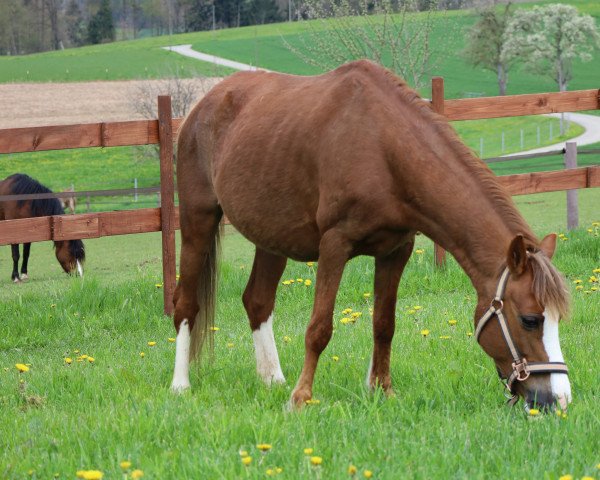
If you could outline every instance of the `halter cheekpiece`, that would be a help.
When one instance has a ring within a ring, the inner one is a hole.
[[[516,346],[511,335],[509,328],[503,313],[504,302],[503,301],[506,287],[510,273],[507,266],[503,272],[499,280],[495,296],[488,309],[480,319],[475,332],[475,337],[478,342],[482,331],[489,320],[495,315],[497,318],[505,341],[513,358],[512,371],[507,378],[502,377],[505,382],[506,388],[510,396],[507,395],[509,404],[514,405],[519,399],[514,390],[515,381],[525,381],[532,374],[561,373],[568,374],[568,369],[566,364],[562,362],[527,362],[526,358],[521,355]]]

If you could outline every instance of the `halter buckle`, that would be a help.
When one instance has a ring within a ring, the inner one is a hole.
[[[491,307],[493,308],[494,313],[501,312],[504,306],[503,300],[498,298],[494,298],[491,303]]]
[[[530,372],[528,368],[527,362],[525,358],[522,359],[511,364],[516,375],[516,380],[520,381],[524,381],[530,376]]]

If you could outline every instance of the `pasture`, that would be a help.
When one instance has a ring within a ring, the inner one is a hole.
[[[281,468],[280,478],[344,478],[350,465],[373,472],[375,478],[545,478],[553,480],[565,474],[597,477],[600,407],[598,403],[597,320],[600,315],[598,282],[590,282],[600,258],[598,212],[593,203],[594,190],[580,191],[582,229],[568,233],[564,232],[564,192],[518,197],[516,202],[538,235],[551,231],[566,233],[554,260],[569,280],[573,294],[573,317],[561,326],[562,347],[571,372],[574,400],[565,418],[549,415],[532,422],[519,404],[514,410],[505,406],[502,390],[491,361],[468,334],[472,331],[475,294],[467,278],[452,259],[445,270],[433,269],[432,244],[421,236],[401,283],[396,311],[398,321],[392,357],[392,374],[397,396],[389,399],[365,392],[364,378],[372,346],[369,309],[372,301],[373,262],[367,258],[354,259],[346,269],[334,313],[335,332],[317,371],[314,396],[321,402],[291,414],[283,408],[300,371],[304,349],[303,334],[311,312],[316,267],[290,261],[282,280],[296,280],[292,285],[280,285],[275,312],[275,336],[287,385],[265,388],[256,375],[252,339],[240,298],[249,274],[253,252],[250,244],[232,230],[225,230],[213,360],[192,368],[192,391],[178,398],[169,391],[174,353],[172,320],[161,315],[160,235],[156,234],[104,238],[86,241],[88,259],[84,281],[62,275],[49,244],[34,244],[28,284],[10,285],[9,248],[2,249],[0,303],[0,472],[1,478],[74,478],[77,470],[99,469],[106,479],[123,478],[118,462],[128,459],[149,478],[263,478]],[[340,323],[346,307],[361,314],[354,324]],[[321,466],[311,466],[306,447],[322,458]],[[246,450],[253,460],[244,467],[239,452]],[[31,364],[28,372],[18,373],[16,363]],[[269,443],[272,449],[262,454],[255,445]],[[314,281],[310,287],[299,283],[299,279]]]

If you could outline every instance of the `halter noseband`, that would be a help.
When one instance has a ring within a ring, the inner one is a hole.
[[[568,374],[568,369],[565,363],[561,362],[534,362],[528,363],[525,357],[520,354],[513,340],[507,323],[502,310],[504,306],[503,299],[510,272],[507,266],[499,279],[495,296],[488,309],[480,319],[475,332],[475,337],[478,342],[482,331],[490,318],[496,315],[505,341],[510,351],[513,361],[512,366],[513,370],[508,378],[500,377],[506,381],[505,385],[510,395],[508,403],[513,406],[518,400],[518,395],[516,395],[513,388],[515,381],[525,381],[532,374],[559,373]]]

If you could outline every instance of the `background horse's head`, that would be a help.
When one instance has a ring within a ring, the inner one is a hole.
[[[59,241],[55,242],[55,250],[57,259],[65,272],[70,274],[76,272],[81,276],[83,276],[83,264],[85,260],[85,251],[83,242],[80,240],[69,240],[67,241]]]
[[[556,235],[549,235],[543,239],[539,246],[527,245],[523,237],[519,235],[511,243],[507,257],[507,283],[501,301],[493,300],[491,309],[500,308],[500,313],[494,312],[484,327],[478,329],[480,345],[494,359],[499,375],[506,380],[513,376],[512,394],[524,397],[527,407],[551,407],[558,401],[563,409],[571,400],[570,384],[566,373],[547,372],[553,368],[560,370],[565,368],[559,341],[558,328],[559,320],[568,314],[569,304],[569,293],[564,279],[550,261],[556,246]],[[480,298],[476,314],[476,321],[482,317],[490,307],[491,298]],[[504,317],[508,333],[502,329],[500,317]],[[515,357],[525,359],[525,365],[521,367]],[[511,340],[516,348],[511,353]]]

